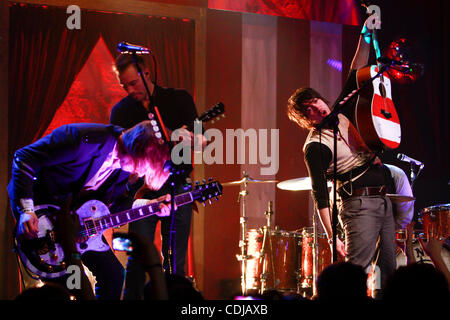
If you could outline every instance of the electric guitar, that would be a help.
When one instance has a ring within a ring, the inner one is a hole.
[[[373,80],[371,85],[365,87],[360,92],[356,106],[355,118],[356,120],[356,127],[359,133],[366,144],[372,151],[379,152],[388,149],[394,149],[400,146],[401,138],[401,130],[399,118],[392,99],[391,90],[391,83],[387,72],[383,71],[381,75]],[[378,74],[383,65],[377,62],[378,65],[372,65],[358,70],[356,74],[358,89],[364,87],[365,84]],[[381,55],[375,29],[373,29],[372,36],[372,40],[377,60],[379,59]]]
[[[40,205],[35,207],[35,212],[38,218],[38,226],[39,230],[37,238],[29,239],[15,238],[16,249],[23,264],[29,271],[40,277],[49,279],[61,277],[66,274],[66,265],[64,252],[60,244],[56,242],[54,223],[60,208],[54,205]],[[143,206],[112,214],[103,202],[96,200],[89,200],[83,204],[76,210],[80,223],[79,238],[88,238],[85,242],[77,243],[78,252],[82,254],[87,251],[106,251],[110,249],[109,245],[103,242],[102,237],[103,232],[111,228],[119,227],[135,221],[155,215],[160,211],[160,202],[156,202]],[[213,199],[217,199],[222,193],[222,186],[217,180],[204,184],[195,186],[192,191],[176,195],[173,202],[178,207],[197,201],[203,202]]]

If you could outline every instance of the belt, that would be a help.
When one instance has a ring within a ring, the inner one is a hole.
[[[386,194],[386,186],[382,185],[384,186],[370,187],[365,187],[352,190],[351,194],[350,195],[345,191],[341,188],[337,191],[343,201],[347,199],[352,197],[363,196],[385,196]]]

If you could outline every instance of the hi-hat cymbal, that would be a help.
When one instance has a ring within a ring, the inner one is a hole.
[[[386,194],[386,196],[388,196],[393,203],[397,203],[413,201],[417,199],[416,198],[411,196],[407,196],[398,194]]]
[[[312,186],[310,177],[300,177],[302,178],[297,178],[283,181],[277,184],[277,188],[284,190],[297,191],[308,190],[312,190]],[[332,186],[332,184],[329,180],[327,184],[330,189]]]
[[[222,186],[229,186],[245,184],[256,183],[275,183],[279,181],[277,180],[260,180],[254,179],[248,176],[244,176],[242,179],[235,181],[221,183]]]

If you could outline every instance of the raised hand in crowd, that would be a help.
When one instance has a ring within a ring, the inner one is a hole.
[[[427,235],[426,234],[427,240],[425,240],[419,237],[419,241],[420,245],[423,250],[430,258],[434,265],[436,269],[443,273],[446,278],[448,284],[450,289],[450,272],[442,256],[442,248],[446,238],[440,236],[440,228],[434,224],[430,224]]]

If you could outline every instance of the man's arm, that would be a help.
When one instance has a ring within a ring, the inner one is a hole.
[[[312,195],[318,210],[320,220],[329,240],[329,244],[331,245],[333,236],[332,224],[329,204],[327,182],[325,175],[326,170],[331,162],[332,154],[328,147],[316,142],[312,142],[305,148],[305,161],[312,184]],[[339,238],[337,238],[336,249],[341,256],[346,256],[345,246]]]
[[[50,134],[30,145],[20,149],[14,154],[12,169],[12,178],[8,188],[9,195],[16,208],[12,208],[18,223],[18,235],[24,234],[28,237],[34,237],[38,231],[38,220],[34,212],[33,189],[37,173],[40,169],[46,166],[50,166],[70,160],[69,158],[77,156],[74,147],[76,144],[77,136],[71,127],[64,126],[57,129]]]
[[[356,51],[352,61],[350,69],[353,70],[357,70],[367,65],[369,57],[371,44],[372,29],[367,25],[374,20],[370,17],[366,19],[366,20],[363,26]],[[379,20],[378,16],[375,16],[376,21],[380,21]]]

